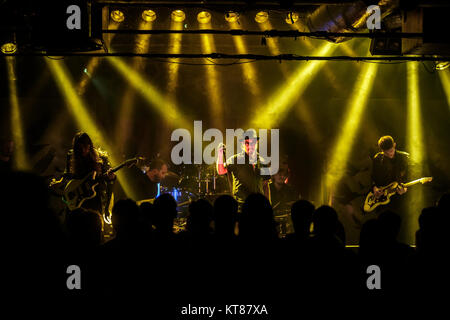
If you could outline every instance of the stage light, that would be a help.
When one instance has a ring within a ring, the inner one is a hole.
[[[269,16],[268,12],[264,11],[260,11],[262,12],[258,12],[255,17],[255,21],[259,23],[263,23],[267,21],[269,17]]]
[[[6,43],[1,46],[1,52],[4,54],[12,54],[16,52],[17,48],[16,44],[11,42],[7,43]]]
[[[63,61],[46,58],[46,61],[58,87],[64,96],[68,109],[73,118],[74,118],[79,129],[88,133],[96,144],[97,143],[109,153],[110,159],[113,164],[119,164],[121,161],[115,155],[114,149],[102,133],[89,113],[89,109],[74,88],[73,82],[69,72]],[[124,171],[118,171],[117,174],[118,181],[122,187],[127,197],[134,198],[134,194],[130,191],[132,190],[125,177]]]
[[[119,10],[113,10],[110,15],[112,20],[115,22],[120,23],[124,21],[125,17],[125,16],[123,12]]]
[[[85,73],[90,79],[91,75],[86,67],[85,69],[84,67],[83,73],[84,71],[84,75]]]
[[[299,15],[297,13],[293,12],[289,12],[287,15],[285,20],[287,24],[294,24],[298,21],[299,17]]]
[[[303,62],[299,62],[300,66],[296,69],[292,71],[292,75],[284,82],[268,100],[269,101],[254,114],[258,115],[252,122],[252,127],[265,128],[270,129],[274,125],[279,123],[285,116],[292,106],[296,105],[298,99],[303,93],[324,65],[325,61],[314,60],[316,61]],[[313,54],[313,56],[328,56],[339,46],[328,42],[321,45]]]
[[[174,10],[171,14],[171,19],[176,22],[182,22],[184,21],[186,17],[185,13],[181,10]]]
[[[439,61],[441,62],[436,62],[435,69],[439,71],[442,71],[448,68],[449,68],[450,64],[450,62],[448,61]]]
[[[192,121],[189,121],[187,116],[181,113],[174,100],[171,101],[158,92],[159,91],[138,72],[132,68],[119,57],[108,57],[107,60],[150,104],[160,114],[162,118],[175,127],[188,128],[192,125]]]
[[[152,10],[144,10],[141,15],[143,20],[146,22],[151,22],[155,21],[157,17],[155,12]]]
[[[225,15],[225,20],[228,22],[233,23],[238,21],[239,19],[239,13],[235,12],[227,12]]]
[[[25,142],[22,118],[21,113],[17,92],[16,78],[15,61],[15,56],[6,57],[7,62],[9,89],[9,93],[11,112],[10,117],[12,136],[15,146],[15,153],[13,158],[14,164],[17,170],[25,170],[29,169],[28,162],[29,164],[29,157],[27,157],[25,146]]]
[[[198,13],[197,17],[197,21],[202,24],[210,23],[211,19],[211,15],[210,13],[206,11],[201,11],[203,12]]]

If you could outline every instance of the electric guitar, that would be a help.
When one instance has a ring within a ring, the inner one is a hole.
[[[363,209],[366,213],[374,211],[378,206],[385,205],[389,203],[391,197],[397,193],[398,186],[408,187],[420,183],[424,184],[432,181],[433,177],[425,177],[407,183],[401,184],[397,182],[393,182],[388,185],[379,189],[383,193],[377,198],[371,190],[366,197]]]
[[[81,179],[73,179],[67,182],[64,189],[63,194],[63,200],[66,204],[69,210],[72,211],[81,207],[86,200],[93,199],[97,194],[97,187],[100,182],[96,171],[92,171],[83,178]],[[138,161],[144,159],[141,157],[137,157],[125,161],[119,165],[111,169],[110,172],[115,172],[121,169],[126,166],[130,167],[136,164]]]

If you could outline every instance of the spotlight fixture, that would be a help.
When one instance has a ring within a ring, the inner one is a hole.
[[[225,15],[225,20],[228,22],[233,23],[238,21],[239,19],[239,13],[235,12],[227,12]]]
[[[174,10],[171,15],[172,20],[175,22],[182,22],[184,21],[186,17],[185,13],[181,10]]]
[[[144,10],[142,13],[142,19],[147,22],[152,22],[156,20],[156,13],[152,10]]]
[[[211,15],[210,13],[206,11],[201,11],[203,12],[198,13],[197,17],[197,21],[202,24],[205,24],[210,22],[211,20]]]
[[[287,24],[293,24],[297,22],[299,18],[299,15],[297,13],[293,12],[289,12],[287,15],[285,20]]]
[[[255,17],[255,21],[259,23],[263,23],[267,21],[269,17],[269,16],[268,12],[264,11],[261,11],[257,13]]]
[[[124,21],[125,17],[123,12],[119,10],[113,10],[110,15],[112,20],[115,22],[120,23]]]
[[[4,54],[12,54],[16,52],[17,48],[16,44],[11,42],[10,42],[3,44],[1,47],[1,52]]]
[[[437,61],[435,67],[436,70],[441,71],[442,71],[450,67],[450,62],[448,61]]]
[[[370,53],[373,55],[401,55],[402,53],[402,40],[398,38],[375,38],[371,40],[370,47]]]
[[[88,70],[87,68],[84,68],[83,72],[90,78],[91,78],[91,74]]]

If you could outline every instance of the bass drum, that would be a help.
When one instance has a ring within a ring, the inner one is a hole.
[[[175,187],[171,188],[161,187],[161,189],[160,193],[162,194],[167,193],[172,195],[175,200],[177,204],[178,217],[182,218],[187,217],[188,213],[188,207],[190,203],[198,199],[198,197],[196,194],[184,189]]]

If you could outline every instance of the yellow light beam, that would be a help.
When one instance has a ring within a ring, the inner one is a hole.
[[[216,66],[212,64],[211,65],[207,64],[209,65],[205,65],[206,79],[206,85],[208,93],[209,103],[211,106],[212,113],[211,115],[212,119],[212,123],[215,128],[224,129],[224,123],[223,119],[224,113],[224,108],[222,94],[222,89],[221,84],[219,80],[217,71]],[[201,37],[202,53],[211,53],[216,52],[216,49],[213,36],[209,34],[202,34]],[[200,24],[200,29],[211,29],[211,23],[206,23]]]
[[[85,92],[90,79],[100,64],[102,60],[98,57],[91,57],[86,67],[87,73],[83,73],[81,78],[76,89],[79,95],[83,95]],[[110,48],[110,44],[116,34],[114,33],[109,33],[105,35],[105,42],[108,48]],[[110,20],[108,27],[109,30],[115,30],[119,28],[120,23],[115,22],[112,20]]]
[[[166,96],[169,101],[176,101],[176,94],[178,87],[180,62],[180,58],[174,58],[169,60],[169,63],[167,63],[167,72],[168,78],[166,88]],[[181,52],[182,40],[182,34],[174,33],[170,34],[168,52],[172,54],[178,54]],[[171,145],[162,139],[158,140],[157,148],[162,155],[166,155],[170,154]],[[161,136],[170,136],[171,132],[167,122],[163,121],[159,121],[158,126],[159,124],[158,132],[160,132]],[[171,19],[171,30],[183,30],[183,22],[178,22]]]
[[[409,170],[412,179],[419,178],[423,176],[425,166],[424,159],[425,150],[420,110],[421,110],[418,68],[419,66],[418,62],[408,62],[406,71],[407,83],[407,149],[410,154],[410,158],[412,165]],[[407,213],[409,217],[405,219],[405,226],[404,230],[408,232],[406,235],[408,243],[414,243],[414,234],[418,227],[418,218],[420,211],[424,206],[424,199],[423,188],[420,187],[409,190],[411,200],[408,204],[408,211]]]
[[[337,91],[342,91],[343,87],[341,83],[337,80],[335,70],[332,70],[328,64],[325,64],[322,70],[325,74],[329,81],[329,82],[333,88]],[[310,38],[306,37],[301,37],[301,43],[307,48],[313,51],[316,47],[314,43],[320,40],[314,40],[315,42],[313,43]],[[293,24],[289,24],[290,28],[294,30],[297,30],[301,32],[306,32],[308,31],[308,27],[307,27],[302,23],[298,20]],[[338,47],[342,47],[342,43],[341,45]]]
[[[278,38],[272,37],[267,37],[266,39],[266,43],[268,47],[271,54],[272,55],[277,55],[281,54],[278,43]],[[264,23],[259,23],[258,25],[261,31],[269,30],[273,29],[272,25],[269,20]],[[284,75],[287,76],[288,72],[286,68],[286,63],[280,63],[281,69]]]
[[[27,170],[29,169],[25,144],[23,129],[23,125],[19,103],[17,93],[16,79],[15,64],[15,56],[6,56],[7,66],[8,72],[9,90],[9,94],[11,110],[11,114],[10,116],[12,136],[14,142],[15,148],[14,167],[19,170]]]
[[[168,100],[166,97],[159,93],[157,89],[138,72],[118,57],[108,57],[107,60],[141,95],[151,104],[161,116],[165,120],[173,126],[185,128],[193,125],[187,120],[187,116],[182,114],[175,102],[172,100]]]
[[[447,103],[450,111],[450,69],[446,69],[448,70],[438,72],[441,82],[443,89],[447,99]]]
[[[110,154],[110,159],[113,165],[117,165],[121,162],[115,155],[114,150],[111,145],[108,144],[107,140],[103,135],[88,112],[86,106],[81,97],[78,96],[73,86],[73,82],[70,75],[63,61],[46,58],[46,61],[52,73],[59,88],[65,97],[69,111],[76,122],[79,129],[88,133],[94,141],[107,150]],[[131,188],[127,181],[124,177],[123,172],[119,171],[117,173],[118,180],[122,187],[127,197],[134,198],[134,194],[132,194]]]
[[[129,84],[123,96],[119,110],[118,119],[115,132],[116,132],[115,139],[118,149],[121,153],[125,153],[126,143],[131,135],[132,127],[132,117],[134,110],[135,93],[134,88]],[[135,53],[147,53],[150,43],[150,34],[138,34],[135,41],[136,44]],[[133,70],[137,70],[142,71],[145,66],[145,59],[138,57],[134,57],[132,66]],[[139,26],[139,30],[151,30],[152,26],[151,22],[142,21]]]
[[[298,106],[295,110],[297,118],[302,121],[302,125],[306,126],[310,137],[315,145],[318,145],[322,139],[320,131],[317,126],[313,118],[310,107],[303,97],[300,96],[298,100]],[[268,37],[266,41],[269,51],[273,55],[277,55],[281,54],[279,47],[277,42],[278,38]],[[286,62],[282,63],[279,63],[280,69],[285,79],[289,79],[290,71]],[[273,29],[269,20],[264,23],[258,24],[261,30],[269,30]]]
[[[301,126],[303,126],[312,142],[316,146],[321,146],[323,138],[311,111],[311,107],[304,98],[300,96],[297,103],[298,107],[294,108],[295,115],[300,122],[301,120]],[[272,56],[281,54],[278,43],[278,38],[268,37],[266,40],[267,46]],[[288,79],[290,75],[290,71],[286,62],[278,64],[283,75],[285,79]],[[258,24],[261,30],[269,30],[273,29],[273,28],[269,20],[264,23]],[[319,184],[316,191],[310,194],[321,194],[320,189],[321,189]],[[314,200],[322,200],[318,196],[318,198]]]
[[[407,114],[408,136],[408,149],[410,153],[411,160],[418,165],[420,172],[416,173],[421,175],[423,160],[424,151],[423,136],[423,132],[420,117],[420,99],[418,73],[418,64],[415,62],[407,62],[407,108],[408,112]]]
[[[151,38],[151,34],[138,34],[136,37],[136,47],[135,52],[138,53],[145,53],[148,51],[150,36]],[[138,30],[151,30],[153,26],[152,22],[141,21],[139,25]]]
[[[324,61],[308,61],[300,64],[298,68],[292,72],[292,74],[286,82],[282,84],[275,93],[269,98],[267,103],[258,110],[257,114],[260,115],[253,120],[253,126],[260,128],[266,128],[270,129],[274,125],[278,123],[282,120],[293,105],[297,105],[299,97],[302,95],[324,64]],[[336,48],[338,46],[330,43],[324,43],[313,55],[324,56],[330,55]]]
[[[172,63],[167,63],[168,73],[168,81],[166,89],[169,96],[174,95],[176,91],[178,83],[178,78],[179,64],[180,58],[175,58],[170,60]],[[178,54],[181,52],[181,48],[182,34],[174,33],[170,35],[169,46],[168,50],[170,54]],[[182,30],[182,23],[173,21],[171,23],[171,30]]]
[[[369,97],[377,73],[378,65],[376,64],[365,64],[359,74],[344,117],[344,122],[340,129],[340,133],[330,154],[331,156],[327,166],[326,179],[326,186],[328,190],[336,185],[343,176],[350,153],[353,146],[353,142],[359,128],[361,118]]]
[[[78,84],[76,91],[80,96],[84,94],[87,88],[87,86],[91,77],[97,68],[101,60],[97,57],[91,57],[89,61],[85,69],[86,69],[87,73],[83,72],[81,79]]]
[[[261,100],[261,90],[259,86],[258,75],[257,77],[257,72],[253,63],[242,63],[241,65],[243,73],[244,82],[249,88],[251,93],[254,98],[257,105],[259,105]],[[232,36],[233,41],[238,54],[247,54],[248,50],[246,45],[242,36]],[[230,22],[231,29],[241,29],[241,25],[236,22]]]

